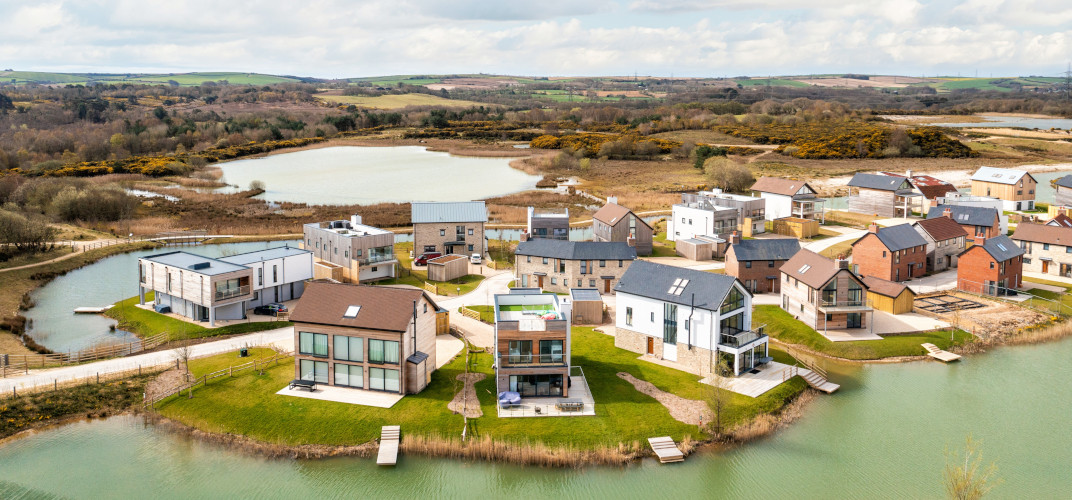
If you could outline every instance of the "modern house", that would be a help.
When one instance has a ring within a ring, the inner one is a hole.
[[[867,228],[869,232],[852,243],[852,257],[854,272],[861,276],[870,276],[891,281],[903,281],[922,276],[926,272],[927,250],[927,242],[909,223],[888,227],[880,227],[873,223]]]
[[[847,259],[832,260],[803,248],[781,268],[781,285],[782,309],[815,330],[867,329],[871,323],[868,314],[873,314],[873,309],[867,301],[867,287],[862,278],[851,271]]]
[[[497,394],[506,391],[518,392],[521,397],[569,397],[571,385],[569,379],[571,360],[571,302],[569,298],[551,294],[514,289],[508,294],[494,295],[495,317],[495,366]]]
[[[947,207],[943,216],[914,222],[913,227],[926,242],[926,269],[933,272],[941,271],[957,265],[957,256],[965,249],[968,233],[957,223],[952,219],[952,210]]]
[[[725,239],[731,231],[739,231],[746,237],[765,232],[765,210],[766,200],[755,197],[724,193],[719,189],[709,191],[701,191],[697,193],[682,193],[682,203],[673,205],[671,218],[668,227],[668,239],[673,240],[694,238],[701,236]]]
[[[879,172],[879,174],[894,177],[907,178],[912,190],[922,196],[922,205],[925,206],[951,192],[957,192],[957,189],[952,184],[929,175],[914,175],[910,169],[903,175],[890,172]]]
[[[927,214],[927,219],[934,219],[942,217],[950,217],[966,231],[970,237],[981,236],[989,238],[1002,234],[999,212],[992,208],[956,205],[941,205],[930,208]]]
[[[1023,223],[1020,223],[1011,239],[1024,251],[1023,262],[1023,267],[1025,271],[1068,277],[1072,277],[1072,228]]]
[[[403,394],[416,394],[427,386],[436,367],[436,312],[439,308],[423,290],[335,283],[319,281],[310,283],[304,295],[291,314],[295,335],[295,379],[312,380],[319,384],[363,390]]]
[[[1025,171],[1010,169],[987,167],[979,168],[971,178],[971,195],[976,196],[984,196],[997,198],[1003,201],[1003,209],[1008,211],[1027,210],[1033,210],[1035,205],[1035,193],[1037,182],[1035,178]]]
[[[1055,192],[1055,199],[1053,205],[1064,207],[1072,206],[1072,175],[1067,175],[1058,179],[1054,182]]]
[[[914,191],[908,179],[903,177],[877,174],[858,173],[849,181],[848,211],[858,213],[884,217],[909,217],[913,211],[923,211],[923,195]]]
[[[414,257],[426,252],[437,252],[445,254],[455,254],[470,255],[474,253],[485,255],[487,250],[486,246],[485,225],[489,219],[484,201],[472,202],[411,202],[411,220],[414,230]]]
[[[963,206],[993,209],[997,214],[999,221],[999,234],[1007,234],[1008,230],[1008,216],[1004,214],[1004,202],[996,198],[983,196],[975,196],[967,195],[959,193],[949,193],[944,197],[940,197],[936,203],[932,202],[931,206],[949,205],[950,206]]]
[[[533,207],[527,207],[527,222],[526,231],[529,239],[541,239],[539,238],[562,240],[569,240],[569,231],[570,227],[569,218],[569,212],[567,208],[560,212],[538,211]]]
[[[537,239],[518,243],[515,253],[515,276],[519,287],[534,287],[557,293],[568,293],[571,288],[594,288],[610,294],[615,285],[637,257],[636,249],[623,242],[590,242]]]
[[[651,255],[653,248],[653,228],[627,208],[618,205],[615,197],[608,198],[608,203],[594,214],[592,223],[593,241],[600,242],[618,242],[627,243],[635,247],[637,255]]]
[[[1011,289],[1016,289],[1022,287],[1022,271],[1025,252],[1008,237],[1003,234],[992,238],[975,237],[973,245],[969,247],[960,255],[957,275],[958,281],[957,288],[962,291],[992,295],[1007,295]]]
[[[824,199],[818,198],[817,191],[805,182],[794,180],[769,177],[762,177],[750,188],[754,195],[766,200],[765,211],[765,217],[768,221],[787,217],[818,220],[825,223]]]
[[[727,275],[738,278],[747,290],[754,294],[761,293],[778,293],[780,289],[780,270],[783,264],[800,250],[799,240],[788,238],[757,239],[743,240],[736,234],[731,234],[729,247],[726,253],[725,271]]]
[[[1067,227],[1065,228],[1072,227],[1072,217],[1069,217],[1065,211],[1061,211],[1055,216],[1051,219],[1045,222],[1044,225],[1050,226]]]
[[[767,335],[752,326],[752,296],[737,279],[729,276],[641,261],[637,261],[616,286],[615,345],[620,348],[678,363],[687,371],[703,376],[711,375],[721,363],[732,375],[739,375],[770,361]]]
[[[361,216],[352,214],[351,219],[307,224],[303,225],[303,235],[302,248],[313,252],[314,262],[318,268],[317,278],[333,278],[338,281],[357,283],[396,277],[396,266],[398,262],[394,253],[395,234],[393,232],[362,224]]]
[[[868,288],[868,303],[876,310],[894,314],[912,313],[914,307],[915,293],[907,285],[872,277],[862,277]]]
[[[313,278],[312,252],[290,247],[279,247],[220,258],[214,258],[178,251],[147,256],[139,259],[139,304],[145,304],[147,290],[154,292],[153,304],[159,311],[165,305],[171,312],[215,326],[216,320],[234,320],[247,318],[247,309],[273,302],[281,302],[299,298],[303,293],[306,281]]]

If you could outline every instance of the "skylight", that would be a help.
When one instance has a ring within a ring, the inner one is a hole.
[[[959,217],[960,220],[967,220],[968,218],[968,214],[960,214]]]
[[[676,296],[680,296],[689,282],[689,280],[685,279],[677,278],[674,282],[669,289],[667,293]]]
[[[808,263],[804,265],[797,271],[801,274],[803,274],[808,271],[811,267]]]
[[[352,305],[347,308],[344,314],[344,318],[355,318],[358,314],[362,306]]]
[[[996,244],[999,249],[1003,251],[1007,251],[1007,249],[1002,243],[998,243]]]

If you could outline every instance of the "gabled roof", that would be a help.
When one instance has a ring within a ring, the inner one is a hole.
[[[781,267],[780,271],[798,280],[813,289],[818,289],[824,285],[840,271],[835,261],[822,256],[807,249],[802,249]]]
[[[940,205],[930,208],[927,215],[927,219],[931,219],[943,217],[945,208],[950,208],[953,220],[959,224],[963,225],[982,226],[992,226],[996,223],[998,216],[998,212],[995,208],[958,205]]]
[[[636,260],[636,249],[623,242],[601,242],[556,240],[539,238],[519,243],[515,251],[516,255],[543,257],[572,260]]]
[[[593,215],[593,219],[604,223],[608,225],[613,226],[624,219],[631,211],[627,208],[615,203],[607,203]],[[651,227],[644,220],[634,214],[638,222]]]
[[[616,293],[626,293],[686,306],[693,305],[698,308],[708,310],[718,310],[738,279],[731,276],[653,263],[646,261],[637,261],[623,274],[615,288]]]
[[[979,168],[971,178],[972,181],[976,181],[996,183],[1009,185],[1016,184],[1022,177],[1027,176],[1034,180],[1026,171],[1002,168],[984,167]]]
[[[998,262],[1003,262],[1025,254],[1025,252],[1014,242],[1008,237],[1004,235],[1001,235],[984,240],[983,245],[974,245],[960,254],[962,255],[976,247],[982,247]]]
[[[753,191],[770,193],[788,196],[793,196],[805,185],[814,192],[818,192],[804,181],[786,179],[771,177],[760,177],[750,189]]]
[[[290,316],[290,321],[398,332],[405,332],[411,323],[413,316],[413,303],[420,301],[422,297],[428,300],[435,311],[439,308],[423,291],[418,289],[360,285],[314,281],[307,284],[302,296]],[[351,306],[361,306],[355,317],[343,317]]]
[[[890,281],[870,276],[865,276],[861,280],[867,285],[869,292],[873,292],[887,297],[896,298],[902,294],[905,290],[912,291],[904,284]]]
[[[487,222],[488,218],[485,202],[481,201],[473,201],[469,202],[411,202],[411,222],[415,224],[422,223]]]
[[[1072,218],[1063,213],[1060,213],[1055,217],[1044,223],[1045,225],[1062,227],[1072,227]]]
[[[926,245],[926,240],[918,233],[913,229],[911,225],[907,223],[889,227],[879,227],[876,233],[869,233],[875,235],[889,251],[894,252],[909,248]],[[866,234],[852,243],[854,245],[868,236]]]
[[[892,176],[876,174],[856,173],[848,184],[848,186],[874,190],[889,191],[896,191],[903,188],[901,187],[907,183],[907,179],[899,176]]]
[[[1068,246],[1072,246],[1072,228],[1055,226],[1050,226],[1039,224],[1021,223],[1017,227],[1012,237],[1015,240]]]
[[[1060,178],[1055,181],[1055,185],[1061,187],[1072,189],[1072,174]]]
[[[947,182],[928,175],[917,175],[909,176],[897,174],[889,172],[879,172],[883,175],[898,177],[907,178],[912,186],[923,194],[925,198],[932,199],[944,196],[949,192],[954,192],[958,190],[951,184]]]
[[[738,244],[732,244],[730,248],[734,253],[735,258],[739,261],[784,261],[789,259],[800,250],[799,240],[791,238],[766,238],[760,239],[741,240]]]
[[[961,225],[956,222],[950,217],[938,217],[936,218],[917,221],[914,224],[923,230],[936,241],[941,241],[953,239],[959,237],[966,237],[968,234]]]

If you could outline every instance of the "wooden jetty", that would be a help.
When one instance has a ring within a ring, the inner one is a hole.
[[[927,350],[927,355],[946,363],[958,360],[962,357],[961,356],[941,349],[931,343],[923,343],[920,345]]]
[[[400,433],[400,426],[382,426],[377,461],[377,465],[395,465],[397,461]]]
[[[684,462],[684,455],[676,445],[672,438],[668,437],[654,437],[648,439],[650,445],[658,457],[661,463]]]
[[[110,305],[102,307],[79,307],[74,309],[74,313],[79,314],[99,314],[114,306]]]

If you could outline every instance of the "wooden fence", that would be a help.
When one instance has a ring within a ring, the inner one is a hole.
[[[132,342],[95,347],[74,352],[46,354],[0,354],[0,376],[5,377],[9,374],[23,374],[31,368],[41,368],[74,364],[129,355],[155,348],[169,341],[167,332],[153,336],[136,340]]]
[[[80,378],[63,380],[53,379],[52,383],[46,382],[30,386],[14,387],[8,392],[0,393],[0,399],[15,398],[19,396],[54,391],[63,388],[93,384],[97,384],[126,379],[144,374],[156,373],[162,370],[159,366],[138,366],[138,367],[122,371],[101,373],[97,373]]]
[[[194,390],[199,384],[203,387],[207,386],[209,381],[226,376],[227,377],[232,377],[236,374],[248,370],[259,371],[269,366],[274,362],[277,366],[279,361],[294,356],[290,351],[284,353],[279,353],[269,358],[262,360],[253,360],[247,363],[237,366],[233,366],[203,375],[195,380],[155,396],[151,399],[147,396],[143,406],[146,407],[155,407],[155,404],[167,398],[185,391],[189,392],[191,398]]]

